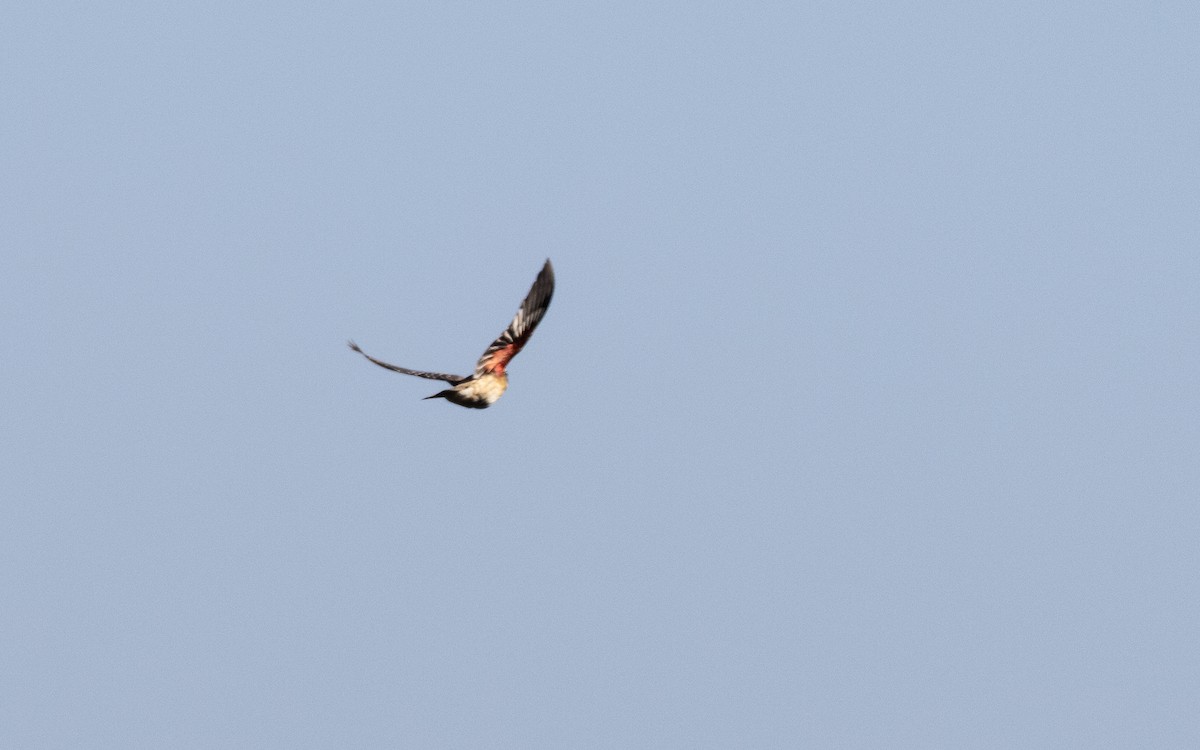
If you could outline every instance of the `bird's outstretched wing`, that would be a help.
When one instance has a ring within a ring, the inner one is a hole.
[[[522,349],[548,309],[554,289],[555,278],[552,266],[548,258],[511,323],[499,337],[491,344],[478,361],[475,370],[475,378],[490,372],[503,372],[508,362]]]
[[[429,379],[442,380],[452,384],[457,384],[469,379],[466,377],[448,374],[413,370],[388,363],[375,359],[361,350],[355,342],[349,340],[348,345],[352,350],[359,353],[371,362],[381,367],[400,373]]]

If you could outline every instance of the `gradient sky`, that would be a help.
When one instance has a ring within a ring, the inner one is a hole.
[[[1200,8],[1193,2],[460,2],[12,3],[0,12],[0,340],[7,364],[0,385],[0,748],[1179,748],[1200,746]],[[486,412],[419,400],[440,386],[376,369],[345,348],[349,337],[380,358],[412,367],[464,373],[508,321],[547,256],[557,268],[557,296],[537,334],[512,366],[510,391]]]

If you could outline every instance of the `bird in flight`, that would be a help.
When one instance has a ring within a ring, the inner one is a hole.
[[[511,323],[486,350],[476,363],[474,374],[467,376],[413,370],[384,362],[367,355],[352,341],[348,342],[350,348],[378,366],[400,373],[424,378],[447,381],[452,387],[425,398],[443,398],[460,406],[479,409],[487,408],[500,398],[508,386],[506,368],[511,359],[523,348],[548,309],[554,289],[554,271],[548,258]]]

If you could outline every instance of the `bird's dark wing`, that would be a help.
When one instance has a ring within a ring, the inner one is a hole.
[[[491,372],[503,372],[507,364],[524,346],[543,317],[550,303],[554,289],[555,280],[551,262],[547,260],[534,282],[531,288],[512,321],[502,334],[491,344],[478,361],[475,370],[475,377]]]
[[[458,384],[469,378],[457,375],[413,370],[388,363],[375,359],[361,350],[352,340],[347,343],[351,349],[359,353],[372,363],[389,370],[404,374],[430,379],[446,381],[451,384]]]

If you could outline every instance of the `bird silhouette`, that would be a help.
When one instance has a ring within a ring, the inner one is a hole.
[[[479,409],[487,408],[500,398],[508,387],[506,369],[509,362],[526,344],[548,309],[554,289],[555,280],[551,261],[547,259],[511,323],[485,351],[476,364],[474,373],[468,376],[413,370],[381,361],[367,354],[353,341],[348,342],[349,347],[374,364],[392,371],[423,378],[446,381],[453,387],[427,397],[426,399],[443,398],[460,406]]]

